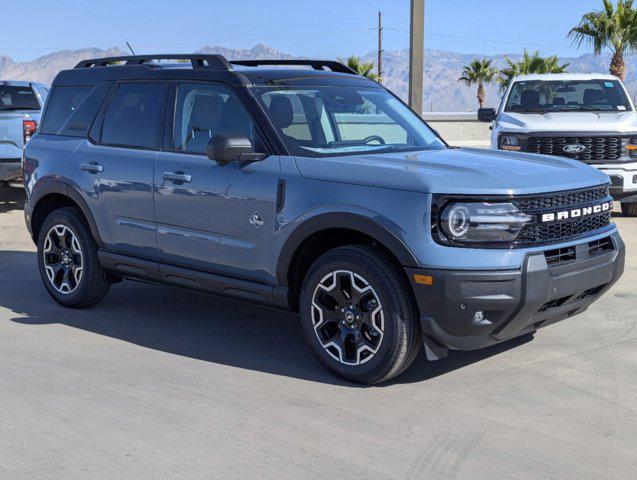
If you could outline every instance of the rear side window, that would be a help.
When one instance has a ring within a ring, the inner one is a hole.
[[[92,86],[62,86],[53,88],[42,121],[40,132],[46,134],[57,134],[63,125],[74,113],[84,101],[93,88]]]
[[[130,83],[120,85],[105,113],[102,126],[101,143],[110,145],[125,146],[141,148],[158,148],[164,92],[165,88],[162,83]]]
[[[0,111],[15,110],[39,110],[40,106],[35,94],[30,86],[21,87],[15,86],[0,85]]]

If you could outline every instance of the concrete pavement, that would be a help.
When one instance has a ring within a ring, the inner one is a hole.
[[[616,218],[628,247],[627,270],[621,281],[586,313],[505,345],[474,353],[452,352],[446,361],[430,363],[421,356],[414,366],[395,382],[367,389],[340,382],[325,372],[311,354],[294,315],[192,292],[132,282],[115,285],[104,302],[93,309],[78,311],[61,308],[49,298],[38,277],[34,248],[23,224],[20,191],[0,192],[0,479],[278,479],[601,479],[637,479],[637,219]]]

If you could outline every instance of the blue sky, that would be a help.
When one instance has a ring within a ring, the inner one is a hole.
[[[409,0],[159,0],[134,1],[114,0],[41,0],[29,2],[22,0],[2,0],[2,28],[0,32],[0,54],[8,55],[19,61],[29,60],[53,51],[73,48],[124,46],[124,41],[129,40],[138,53],[191,52],[205,45],[219,45],[232,48],[249,48],[260,42],[290,54],[330,58],[368,52],[376,49],[376,12],[381,9],[385,16],[385,49],[408,48]],[[588,52],[587,48],[577,51],[566,37],[567,30],[578,22],[583,12],[601,7],[601,0],[426,0],[426,47],[465,53],[518,53],[526,47],[546,53],[567,56]]]

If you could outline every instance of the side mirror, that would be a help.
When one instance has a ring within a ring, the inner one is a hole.
[[[480,108],[478,111],[478,121],[483,122],[493,122],[496,118],[496,112],[494,108]]]
[[[249,138],[242,134],[236,134],[232,133],[228,134],[214,134],[208,143],[206,153],[209,159],[217,162],[218,164],[223,165],[233,162],[256,162],[264,159],[267,155],[263,153],[255,153],[253,144]]]

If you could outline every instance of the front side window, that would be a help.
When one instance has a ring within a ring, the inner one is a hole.
[[[0,111],[15,110],[40,110],[40,105],[31,87],[27,86],[23,87],[16,86],[0,85]]]
[[[253,90],[292,155],[314,157],[348,154],[379,153],[386,151],[410,151],[445,148],[445,144],[414,112],[385,90],[377,88],[343,87],[332,86],[305,88],[254,88]]]
[[[102,128],[101,140],[103,144],[141,148],[159,148],[159,134],[164,93],[164,85],[160,83],[130,83],[119,85],[113,98],[105,113]]]
[[[617,112],[633,110],[620,82],[613,80],[600,80],[546,81],[523,81],[514,83],[508,97],[505,110],[509,112],[530,113],[538,113],[552,111],[606,111]]]
[[[173,150],[198,154],[205,154],[209,142],[214,134],[236,134],[243,135],[251,140],[257,151],[261,151],[261,146],[253,120],[234,91],[222,85],[193,83],[178,85],[173,132]]]

